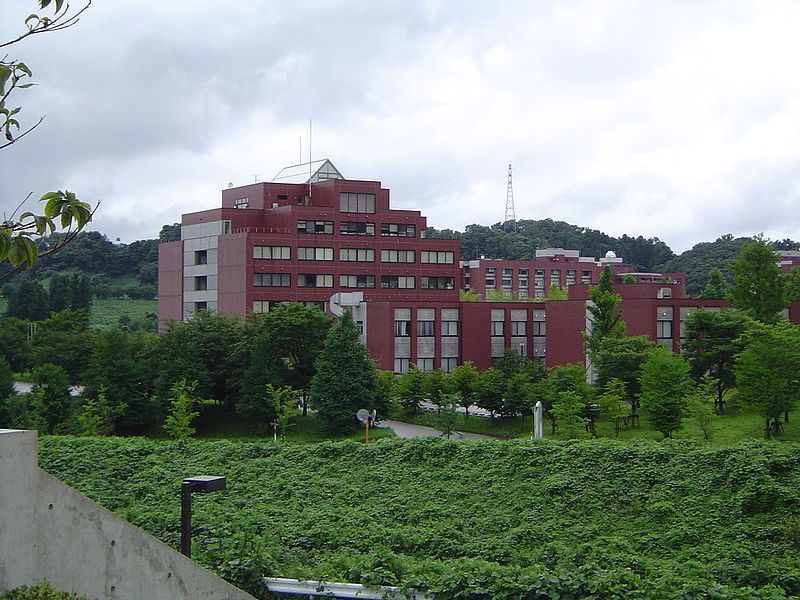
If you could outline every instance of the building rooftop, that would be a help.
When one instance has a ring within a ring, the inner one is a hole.
[[[309,184],[332,179],[345,179],[335,166],[331,163],[329,159],[322,159],[307,163],[303,163],[283,168],[271,181],[275,183]]]

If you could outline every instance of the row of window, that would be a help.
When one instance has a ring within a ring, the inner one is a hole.
[[[291,259],[291,246],[264,246],[254,245],[253,250],[253,259],[286,260]],[[297,260],[334,261],[334,247],[297,247]],[[382,263],[416,263],[416,251],[410,250],[381,249],[380,254]],[[365,249],[341,248],[339,252],[339,260],[350,262],[375,262],[375,249]],[[454,260],[454,251],[420,251],[420,262],[424,264],[452,264]]]
[[[297,220],[297,232],[303,234],[334,234],[334,222],[325,220]],[[367,235],[371,236],[375,235],[375,222],[357,222],[341,221],[339,224],[339,233],[343,235]],[[413,224],[381,223],[381,227],[380,231],[382,236],[393,237],[416,237],[416,226]]]
[[[418,358],[414,364],[419,371],[433,371],[435,368],[435,358]],[[410,371],[411,361],[407,358],[394,358],[394,373],[400,374]],[[440,366],[441,370],[448,373],[454,370],[458,363],[458,358],[440,358]]]
[[[510,335],[515,337],[527,335],[527,323],[524,321],[512,321],[510,324]],[[505,336],[505,325],[503,321],[491,321],[491,336]],[[534,321],[532,324],[532,332],[533,336],[544,336],[546,331],[546,325],[544,321]]]
[[[291,273],[255,273],[253,277],[253,286],[258,287],[291,287]],[[297,287],[333,288],[333,274],[310,274],[302,273],[297,275]],[[375,288],[375,275],[354,275],[348,274],[339,276],[339,288]],[[414,289],[416,284],[416,276],[403,276],[385,275],[380,277],[380,287],[388,289]],[[432,277],[422,276],[420,280],[420,289],[454,289],[454,277]]]
[[[496,270],[494,267],[486,268],[485,285],[488,289],[496,287]],[[536,289],[544,289],[545,285],[545,269],[535,269],[535,276],[534,283]],[[502,268],[502,287],[507,288],[512,288],[512,268]],[[519,269],[518,286],[522,289],[528,288],[528,268],[523,269]],[[568,269],[566,272],[565,284],[569,286],[577,284],[577,270]],[[561,269],[552,269],[550,276],[550,284],[560,287],[561,279]],[[581,282],[585,284],[591,284],[591,270],[582,270]]]
[[[440,324],[440,336],[445,337],[457,337],[459,334],[459,325],[458,321],[442,321]],[[435,334],[435,321],[421,320],[417,322],[417,337],[433,337]],[[406,320],[395,320],[394,327],[395,333],[395,337],[409,337],[411,329],[411,322]]]

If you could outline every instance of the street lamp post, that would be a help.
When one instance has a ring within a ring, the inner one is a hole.
[[[191,559],[191,494],[194,492],[207,493],[226,489],[226,478],[215,476],[200,476],[184,479],[181,484],[181,553]]]

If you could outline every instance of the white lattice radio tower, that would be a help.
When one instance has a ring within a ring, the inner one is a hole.
[[[512,222],[514,225],[516,220],[515,213],[513,196],[512,177],[512,168],[510,163],[508,166],[508,173],[507,196],[504,223]]]

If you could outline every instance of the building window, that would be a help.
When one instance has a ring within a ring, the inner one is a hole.
[[[504,277],[502,280],[502,287],[507,288],[511,288],[512,286],[512,281],[511,277],[507,278]]]
[[[410,321],[406,320],[395,320],[394,325],[395,337],[410,337]]]
[[[245,197],[243,198],[239,198],[235,199],[233,203],[233,207],[236,209],[245,209],[249,207],[249,198]]]
[[[546,332],[546,325],[544,321],[535,321],[532,323],[533,327],[533,336],[545,336]]]
[[[673,307],[666,306],[668,307],[657,307],[656,338],[659,339],[671,339],[673,336]]]
[[[591,284],[591,270],[582,270],[582,276],[581,283],[584,284]]]
[[[485,280],[485,287],[488,289],[494,289],[495,287],[496,281],[494,277],[489,277],[487,276]]]
[[[520,277],[524,276],[527,277],[529,272],[528,268],[519,268],[518,271],[518,273]]]
[[[347,262],[374,262],[375,258],[375,253],[374,249],[352,248],[340,248],[340,261]]]
[[[434,371],[434,358],[418,358],[416,364],[419,371]]]
[[[409,363],[409,359],[405,358],[396,358],[394,361],[394,373],[399,374],[408,372],[410,367]]]
[[[333,221],[297,220],[297,232],[303,234],[333,234]]]
[[[416,233],[416,229],[415,225],[411,224],[383,223],[381,225],[381,236],[400,237],[415,237]]]
[[[329,288],[333,287],[333,274],[309,274],[301,273],[298,274],[297,285],[299,287],[322,288]]]
[[[375,279],[374,275],[340,275],[340,287],[345,288],[375,288]]]
[[[431,277],[421,276],[421,289],[454,289],[454,277]]]
[[[329,261],[333,261],[333,248],[323,247],[297,247],[297,259],[300,260]]]
[[[511,321],[511,336],[526,336],[526,321]]]
[[[255,273],[253,277],[253,285],[257,287],[290,287],[291,284],[290,273]]]
[[[577,280],[577,274],[576,270],[567,270],[566,281],[566,283],[568,286],[576,284]]]
[[[194,265],[203,265],[208,263],[208,257],[207,250],[198,250],[194,252]]]
[[[441,321],[441,337],[454,337],[458,336],[458,321]]]
[[[415,276],[396,276],[388,275],[386,276],[381,276],[381,288],[390,289],[413,289],[415,286]]]
[[[340,208],[341,212],[361,213],[375,213],[375,194],[347,193],[340,193]]]
[[[552,269],[551,272],[550,285],[560,288],[560,276],[561,272],[560,269]]]
[[[371,236],[375,234],[375,224],[371,222],[358,222],[342,221],[340,224],[340,234],[345,235],[367,235]]]
[[[421,321],[417,321],[417,337],[433,337],[435,334],[435,330],[434,321],[423,321],[419,320]]]
[[[388,263],[415,263],[415,252],[412,250],[393,250],[383,249],[381,252],[381,262]]]
[[[194,303],[194,308],[195,312],[198,312],[207,310],[208,306],[207,307],[207,302],[203,301],[199,301]]]
[[[672,292],[671,288],[665,287],[663,288],[659,288],[657,293],[657,297],[660,298],[664,299],[668,299],[672,297]]]
[[[446,264],[454,264],[454,252],[450,251],[421,251],[421,263]]]
[[[441,358],[441,368],[443,372],[450,373],[456,368],[458,360],[457,358]]]
[[[253,259],[260,259],[283,260],[290,260],[291,248],[287,246],[261,246],[253,245]]]
[[[491,321],[491,336],[504,336],[504,321]]]
[[[195,291],[203,291],[208,289],[208,283],[207,276],[196,276],[194,279],[194,287]]]

